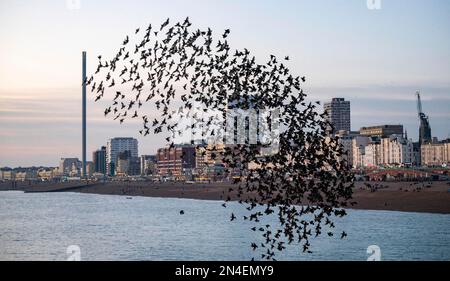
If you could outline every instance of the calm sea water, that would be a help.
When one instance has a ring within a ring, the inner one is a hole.
[[[253,257],[258,258],[260,253],[252,251],[249,246],[251,241],[261,241],[261,235],[250,230],[252,224],[243,221],[229,222],[230,211],[241,215],[245,214],[243,207],[237,203],[232,203],[226,209],[221,206],[221,202],[184,199],[134,197],[130,200],[123,196],[119,196],[67,193],[44,193],[28,194],[12,191],[1,191],[0,196],[0,260],[67,260],[66,250],[69,245],[79,245],[81,260],[249,260]],[[276,258],[282,260],[366,260],[369,255],[366,253],[368,245],[377,245],[381,248],[381,260],[450,260],[450,215],[411,213],[384,211],[349,210],[349,216],[337,220],[337,230],[345,230],[348,234],[348,238],[321,236],[312,240],[312,254],[302,253],[298,245],[292,245]],[[180,216],[179,210],[184,210],[185,214]]]

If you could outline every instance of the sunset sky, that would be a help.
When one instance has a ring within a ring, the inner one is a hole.
[[[248,48],[262,63],[272,54],[282,57],[289,54],[290,60],[287,64],[295,74],[308,77],[305,89],[310,99],[324,101],[332,97],[343,97],[351,101],[352,129],[356,130],[363,126],[383,124],[404,124],[410,138],[417,140],[419,123],[416,109],[415,90],[421,90],[424,110],[429,116],[433,136],[443,139],[450,136],[450,0],[382,0],[381,10],[369,10],[365,0],[340,0],[278,1],[245,0],[115,1],[80,0],[80,9],[72,9],[65,0],[43,1],[0,0],[0,166],[24,166],[39,165],[56,166],[61,157],[81,157],[81,53],[84,49],[88,55],[88,73],[92,73],[99,54],[111,57],[127,34],[132,34],[137,27],[144,27],[151,23],[157,26],[169,17],[173,23],[189,16],[194,28],[211,27],[218,36],[228,27],[231,31],[229,42],[233,49]],[[139,141],[139,154],[152,154],[164,144],[164,139],[150,135],[144,138],[139,135],[140,123],[129,123],[124,126],[103,117],[104,103],[96,104],[89,94],[88,105],[88,161],[94,150],[105,144],[108,138],[119,136],[136,137]]]

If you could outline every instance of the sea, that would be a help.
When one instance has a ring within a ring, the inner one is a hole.
[[[263,241],[262,232],[250,230],[259,225],[242,219],[248,212],[243,205],[232,201],[225,209],[220,201],[87,194],[66,192],[56,193],[25,193],[18,191],[0,191],[0,260],[122,260],[126,261],[143,260],[215,260],[261,260],[264,249],[259,247],[254,251],[250,246],[253,241],[259,245]],[[336,228],[334,237],[323,234],[310,239],[312,253],[304,253],[300,244],[292,242],[283,252],[276,252],[276,260],[315,260],[364,261],[370,259],[395,261],[414,260],[450,260],[450,215],[444,214],[362,210],[348,210],[348,215],[342,218],[334,218]],[[276,226],[279,222],[274,215],[259,223]],[[239,218],[230,222],[231,212]],[[347,232],[347,237],[341,239],[341,231]]]

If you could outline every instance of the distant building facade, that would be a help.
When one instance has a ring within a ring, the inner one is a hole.
[[[357,135],[358,137],[358,132],[351,132],[343,130],[341,130],[335,135],[338,137],[338,141],[340,145],[342,145],[345,155],[343,156],[344,160],[346,160],[349,167],[352,167],[353,163],[353,140]]]
[[[107,164],[106,159],[106,147],[104,146],[103,145],[100,149],[93,152],[93,157],[92,157],[94,165],[94,172],[97,173],[106,174],[106,168]]]
[[[414,158],[413,144],[411,140],[407,140],[401,135],[392,135],[388,138],[383,138],[380,143],[381,157],[379,164],[384,165],[413,165]]]
[[[0,171],[0,179],[5,180],[15,180],[16,172],[11,169],[3,169],[1,170]]]
[[[138,158],[138,143],[137,139],[127,137],[123,138],[113,138],[108,140],[106,150],[106,169],[108,175],[113,176],[115,171],[116,163],[118,154],[122,152],[129,151],[131,156]]]
[[[16,172],[15,176],[15,180],[18,181],[19,181],[38,180],[37,170],[27,169],[28,170]]]
[[[337,133],[338,131],[343,130],[350,132],[351,130],[351,120],[350,105],[350,101],[347,101],[343,98],[332,98],[331,102],[326,102],[324,105],[324,110],[327,114],[327,119],[333,126],[333,133]]]
[[[157,161],[156,159],[156,155],[141,155],[140,158],[140,174],[143,176],[151,175],[155,175],[156,173],[156,165]]]
[[[118,153],[116,161],[116,169],[115,174],[119,176],[128,176],[139,175],[140,173],[140,168],[139,161],[138,157],[134,157],[131,152],[132,151],[127,150],[126,151],[120,152]]]
[[[226,144],[207,144],[209,145],[201,146],[196,148],[196,153],[195,160],[196,166],[194,175],[197,180],[218,181],[223,181],[227,175],[225,174],[226,168],[223,160]],[[233,145],[228,145],[228,147],[233,147]]]
[[[362,168],[366,165],[364,165],[365,150],[366,146],[370,143],[371,140],[370,137],[364,136],[355,136],[352,141],[352,156],[353,168],[357,169]]]
[[[59,173],[62,175],[69,176],[67,175],[72,175],[76,172],[74,171],[77,170],[81,169],[81,161],[77,158],[61,158],[59,165]]]
[[[435,166],[450,165],[450,139],[446,139],[448,140],[436,143],[421,144],[421,160],[423,166]]]
[[[394,135],[396,134],[383,138],[376,137],[362,136],[355,137],[353,140],[353,168],[374,167],[388,165],[393,166],[418,165],[417,161],[418,157],[417,152],[414,148],[414,145],[412,141],[405,138],[401,135]]]
[[[362,165],[366,167],[373,167],[378,166],[381,158],[381,148],[380,141],[377,141],[373,140],[364,148],[364,152],[363,161]]]
[[[359,130],[360,135],[367,136],[371,136],[383,138],[388,137],[392,135],[402,135],[403,133],[403,125],[381,125],[377,126],[363,127]]]
[[[44,181],[48,181],[53,179],[58,176],[59,176],[59,168],[52,168],[48,169],[40,169],[37,171],[37,175],[39,178],[40,179]]]
[[[9,180],[14,179],[15,175],[14,171],[10,168],[3,167],[5,168],[0,168],[0,180]]]
[[[88,177],[92,177],[95,171],[94,162],[92,161],[86,161],[86,176]]]
[[[182,178],[186,169],[194,169],[196,164],[196,160],[195,156],[196,148],[193,146],[177,146],[173,147],[163,148],[158,149],[156,156],[157,160],[157,167],[158,175],[164,177]]]

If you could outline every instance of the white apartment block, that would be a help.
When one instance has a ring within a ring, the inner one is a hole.
[[[421,153],[422,165],[427,166],[437,166],[446,165],[450,164],[450,140],[440,143],[426,144],[421,144]]]
[[[111,176],[114,172],[114,168],[117,160],[117,155],[122,152],[130,151],[132,157],[138,157],[138,140],[130,137],[122,137],[120,138],[113,138],[108,140],[107,145],[106,152],[107,174]]]
[[[407,164],[408,165],[414,163],[416,158],[413,148],[413,142],[404,138],[400,135],[391,135],[390,137],[378,139],[379,138],[373,138],[362,136],[355,137],[352,144],[353,156],[353,168],[372,167],[383,165],[394,165],[398,166]]]
[[[374,167],[378,165],[379,160],[381,157],[380,144],[378,143],[370,143],[365,147],[364,164],[365,167]]]
[[[371,139],[370,137],[364,136],[355,136],[352,141],[352,154],[353,168],[357,169],[360,168],[364,167],[364,163],[365,147],[370,143]]]

